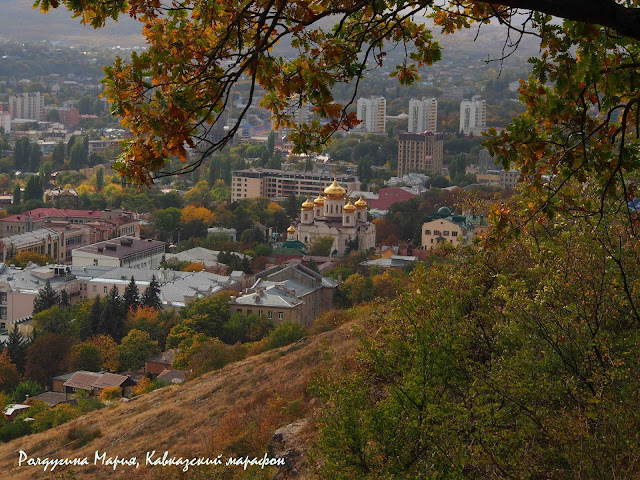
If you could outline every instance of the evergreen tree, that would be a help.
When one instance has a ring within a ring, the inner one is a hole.
[[[140,302],[139,290],[138,289],[133,276],[132,275],[130,282],[127,286],[124,292],[123,299],[123,304],[125,315],[133,308],[134,310],[139,306]]]
[[[124,324],[124,315],[122,301],[116,286],[114,285],[105,299],[105,305],[101,312],[99,325],[97,333],[110,335],[114,340],[119,341],[122,337],[122,332]]]
[[[17,323],[15,324],[11,332],[10,332],[7,344],[7,350],[12,362],[16,365],[20,373],[24,372],[26,357],[27,343],[18,329]]]
[[[33,313],[35,314],[48,309],[55,305],[58,305],[60,301],[59,295],[53,289],[50,284],[50,280],[47,280],[45,286],[39,291],[34,300],[33,307]]]
[[[24,195],[25,202],[26,201],[33,199],[42,201],[43,195],[43,191],[41,179],[38,175],[30,175],[29,179],[25,188]]]
[[[52,155],[51,162],[53,168],[58,168],[64,165],[64,161],[65,155],[65,151],[64,142],[60,141],[53,150]]]
[[[104,186],[104,169],[101,168],[97,170],[96,175],[96,191],[101,192]]]
[[[62,290],[60,293],[59,300],[59,306],[61,309],[65,309],[70,307],[70,303],[68,294],[67,294],[66,290]]]
[[[15,141],[14,152],[14,165],[16,170],[20,170],[24,171],[28,169],[28,165],[30,153],[31,145],[30,141],[28,137],[22,137]]]
[[[253,273],[252,272],[252,270],[251,265],[247,256],[245,256],[242,261],[242,271],[247,274]]]
[[[149,285],[142,296],[141,301],[142,305],[154,308],[160,310],[162,306],[159,294],[160,294],[159,284],[156,279],[154,274]]]
[[[99,295],[95,297],[89,314],[83,325],[81,327],[80,332],[80,336],[83,340],[94,336],[99,333],[99,326],[101,321],[102,307]]]
[[[21,202],[22,191],[21,190],[20,185],[16,185],[16,186],[13,191],[13,204],[16,205],[20,204]]]
[[[38,172],[42,161],[42,153],[39,146],[35,144],[30,148],[29,159],[29,171],[34,172]]]

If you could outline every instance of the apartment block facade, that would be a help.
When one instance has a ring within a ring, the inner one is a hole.
[[[407,173],[412,172],[427,172],[433,174],[440,174],[443,162],[443,146],[444,142],[443,135],[428,131],[423,133],[400,133],[398,143],[398,176],[401,177]]]
[[[486,101],[479,96],[475,95],[471,100],[463,100],[460,105],[460,122],[459,131],[466,135],[473,134],[475,135],[480,134],[487,129],[486,121],[487,117],[487,112]]]
[[[376,96],[368,98],[359,98],[357,104],[357,118],[362,122],[359,126],[360,129],[370,133],[385,133],[386,101],[385,97],[374,97]]]
[[[12,119],[25,119],[37,121],[41,120],[44,107],[44,96],[39,92],[26,92],[9,97],[9,109]]]
[[[415,99],[411,99],[409,102],[409,111],[408,132],[415,133],[419,133],[427,131],[436,132],[437,130],[437,98],[427,98],[423,97],[421,100]]]
[[[232,184],[231,201],[261,197],[265,197],[274,199],[287,197],[292,194],[296,196],[317,196],[324,192],[325,188],[332,184],[335,177],[348,190],[360,190],[360,182],[357,176],[344,174],[336,177],[331,174],[304,172],[294,172],[272,169],[253,168],[242,170],[234,171],[232,175]]]

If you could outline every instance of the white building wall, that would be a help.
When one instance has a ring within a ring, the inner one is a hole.
[[[423,97],[421,100],[415,99],[411,99],[409,103],[409,116],[408,131],[414,133],[420,133],[426,131],[431,131],[435,133],[437,128],[437,98],[427,98]]]

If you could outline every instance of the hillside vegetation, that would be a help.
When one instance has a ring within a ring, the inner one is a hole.
[[[245,472],[242,466],[193,467],[185,474],[177,467],[144,467],[146,452],[155,450],[161,454],[167,449],[171,456],[205,457],[214,458],[220,454],[263,458],[276,429],[311,414],[318,401],[307,394],[307,387],[321,369],[336,366],[352,348],[353,342],[350,338],[351,325],[345,325],[339,329],[310,337],[296,344],[249,358],[198,378],[181,386],[170,386],[128,402],[94,412],[41,434],[34,434],[0,446],[0,468],[4,478],[35,479],[51,478],[68,470],[74,470],[76,478],[170,479],[175,478],[272,478],[276,468],[249,467]],[[32,458],[64,458],[87,457],[92,465],[72,468],[57,467],[52,473],[36,466],[18,466],[19,450],[23,450]],[[115,471],[110,466],[93,465],[95,450],[107,453],[107,457],[138,457],[140,469],[120,465]],[[309,422],[298,434],[296,442],[302,448],[313,435],[313,422]],[[67,472],[63,478],[74,478]]]

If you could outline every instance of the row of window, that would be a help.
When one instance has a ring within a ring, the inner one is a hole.
[[[452,235],[450,236],[455,237],[459,236],[457,231],[448,232],[450,231],[445,231],[441,232],[440,230],[433,230],[433,235],[443,236],[447,236]],[[424,232],[425,235],[432,235],[431,230],[426,229]]]
[[[274,311],[267,311],[267,317],[269,320],[273,320],[274,316]],[[284,312],[277,312],[277,319],[279,320],[283,320],[284,318]],[[258,309],[257,313],[258,317],[262,317],[263,315],[263,311]],[[247,310],[247,315],[249,315],[253,314],[253,312],[251,309]],[[242,313],[242,309],[237,309],[237,313]]]

